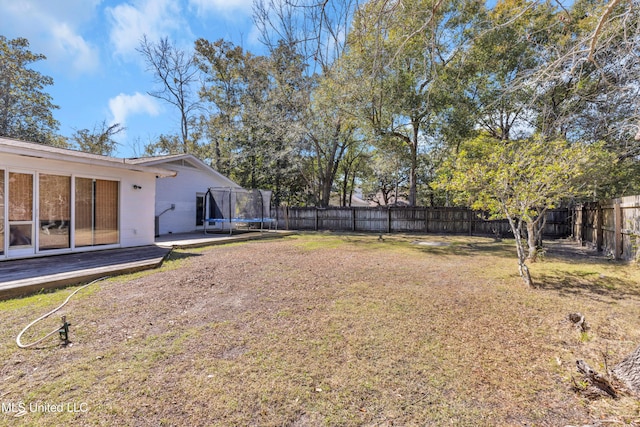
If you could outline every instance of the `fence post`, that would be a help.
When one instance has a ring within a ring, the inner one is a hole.
[[[349,207],[351,208],[352,216],[352,231],[356,232],[356,211],[354,207]]]
[[[429,216],[431,209],[432,208],[429,208],[425,207],[425,233],[429,233]]]
[[[389,206],[387,209],[387,233],[391,234],[391,209]]]
[[[285,228],[286,230],[290,230],[289,219],[289,214],[290,214],[289,210],[289,206],[287,205],[285,208],[285,214],[284,212],[285,218]]]
[[[617,260],[621,258],[623,250],[622,222],[622,211],[620,202],[619,198],[614,201],[614,258]]]
[[[582,218],[581,225],[581,246],[585,246],[587,240],[586,233],[588,222],[587,208],[586,204],[582,204],[582,209],[581,218]]]
[[[318,210],[318,209],[319,208],[315,207],[314,212],[314,220],[315,224],[314,229],[316,231],[318,231],[319,227]]]
[[[602,207],[600,202],[597,202],[595,216],[596,216],[595,220],[596,246],[596,250],[600,253],[603,249],[603,212]]]
[[[468,232],[469,236],[472,236],[473,234],[473,212],[470,208],[468,211],[468,219],[469,225]]]
[[[583,240],[583,230],[582,226],[583,210],[583,205],[581,205],[576,207],[575,212],[575,220],[574,229],[575,239],[582,244]]]

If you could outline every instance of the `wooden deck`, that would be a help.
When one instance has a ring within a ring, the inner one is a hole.
[[[153,245],[149,246],[59,255],[45,257],[16,260],[11,260],[0,262],[0,299],[4,299],[27,295],[41,290],[66,286],[96,279],[101,277],[127,273],[147,269],[158,267],[172,249]]]
[[[168,235],[157,239],[155,245],[138,247],[74,253],[33,258],[0,261],[0,300],[33,294],[42,290],[62,287],[86,282],[105,276],[112,276],[159,267],[173,248],[189,248],[257,239],[279,237],[290,234],[290,232],[257,232],[233,235],[193,233]]]

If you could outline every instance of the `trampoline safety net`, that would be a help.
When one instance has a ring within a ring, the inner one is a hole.
[[[207,230],[207,225],[219,224],[221,228],[225,229],[225,222],[232,233],[234,224],[257,224],[262,229],[265,224],[269,224],[274,221],[270,217],[270,211],[271,191],[258,189],[248,190],[240,188],[210,188],[205,198],[205,233]]]

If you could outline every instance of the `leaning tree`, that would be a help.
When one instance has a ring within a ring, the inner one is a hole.
[[[444,168],[438,186],[453,193],[458,201],[475,209],[489,212],[493,219],[507,219],[515,239],[520,276],[528,286],[534,286],[526,261],[535,262],[538,250],[536,232],[547,210],[555,206],[564,199],[581,194],[588,190],[588,178],[592,176],[593,165],[598,164],[601,168],[611,159],[599,145],[571,144],[562,140],[548,141],[538,137],[527,139],[508,141],[499,140],[484,134],[462,144],[457,154]],[[526,235],[526,241],[521,237]]]

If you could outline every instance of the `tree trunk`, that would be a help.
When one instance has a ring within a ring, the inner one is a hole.
[[[417,178],[418,156],[419,125],[420,127],[419,121],[413,120],[413,140],[409,142],[410,147],[411,159],[411,164],[409,176],[409,201],[408,199],[409,206],[416,206],[417,202]]]
[[[215,170],[221,173],[225,173],[222,168],[221,155],[221,151],[220,144],[217,138],[215,140],[214,150],[215,162]]]
[[[341,199],[342,201],[341,206],[345,207],[348,206],[348,201],[347,197],[348,193],[348,185],[349,173],[347,168],[345,168],[344,175],[343,174],[342,189]]]
[[[517,252],[519,273],[525,284],[529,287],[533,287],[534,285],[527,265],[526,264],[526,256],[521,234],[522,228],[522,220],[518,219],[516,225],[516,221],[510,215],[506,214],[506,210],[504,210],[505,214],[507,218],[515,239]]]
[[[632,353],[619,363],[612,369],[613,374],[620,380],[632,391],[637,394],[640,394],[640,346],[632,352]]]
[[[355,170],[351,178],[351,184],[349,189],[348,202],[348,206],[351,207],[352,205],[353,196],[355,187],[355,181],[356,177]]]
[[[526,223],[527,234],[527,238],[528,252],[527,259],[531,262],[537,262],[538,245],[537,247],[536,229],[537,221],[530,221]]]
[[[519,273],[524,282],[527,287],[533,287],[534,285],[533,281],[532,281],[528,267],[526,264],[526,258],[524,253],[524,249],[522,246],[522,242],[517,243],[518,249],[518,263]],[[521,241],[521,238],[516,239]]]

